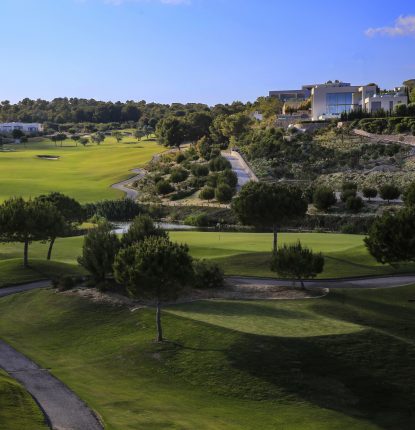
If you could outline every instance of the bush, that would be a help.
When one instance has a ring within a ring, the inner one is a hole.
[[[347,198],[346,202],[346,206],[347,210],[348,210],[355,213],[360,211],[362,208],[364,204],[362,198],[358,196],[351,196]]]
[[[231,169],[231,165],[229,161],[225,158],[222,156],[218,156],[216,157],[211,159],[209,163],[209,169],[214,172],[222,171],[226,169]]]
[[[221,203],[229,203],[232,199],[234,192],[234,191],[229,185],[223,184],[219,184],[216,189],[215,192],[215,198]]]
[[[237,174],[230,169],[225,169],[225,170],[220,173],[219,172],[218,178],[217,180],[218,184],[226,184],[230,186],[232,188],[236,188],[238,181]]]
[[[224,274],[222,269],[215,263],[211,261],[207,260],[193,260],[194,282],[194,287],[202,289],[209,289],[222,288],[224,285]]]
[[[354,189],[350,189],[343,190],[341,194],[341,198],[342,202],[346,202],[349,198],[353,198],[356,197],[357,191]]]
[[[213,173],[208,176],[206,181],[206,185],[215,188],[218,184],[218,175],[217,173]]]
[[[404,196],[403,194],[403,199],[406,206],[415,206],[415,182],[409,185],[405,191]]]
[[[325,211],[330,207],[336,203],[337,201],[335,194],[331,188],[325,187],[321,186],[323,187],[319,187],[314,191],[313,196],[313,202],[317,209]]]
[[[96,215],[99,218],[104,218],[110,221],[130,221],[138,215],[142,213],[143,211],[142,207],[131,199],[124,199],[120,200],[108,200],[96,203],[89,203],[83,206],[87,218],[91,218]]]
[[[163,179],[164,180],[160,180],[156,185],[156,188],[157,194],[162,195],[166,195],[174,191],[174,189],[170,183]]]
[[[54,279],[52,282],[53,287],[59,290],[60,291],[66,291],[71,289],[75,287],[76,285],[76,281],[73,277],[68,275],[65,275],[58,278],[59,279]]]
[[[197,213],[199,214],[194,214],[189,216],[184,219],[184,224],[199,227],[204,227],[208,226],[209,222],[209,221],[208,217],[206,213]]]
[[[179,183],[184,181],[188,178],[189,174],[190,173],[186,170],[182,168],[177,168],[173,170],[172,170],[171,174],[170,179],[173,183]]]
[[[364,197],[369,199],[369,202],[371,198],[375,198],[377,196],[378,192],[376,188],[366,187],[362,189],[362,192]]]
[[[211,187],[207,186],[203,188],[202,189],[199,194],[199,198],[203,200],[212,200],[215,196],[215,189]]]
[[[193,164],[191,168],[191,170],[194,176],[201,177],[207,176],[209,173],[209,168],[207,164]]]
[[[178,191],[173,194],[169,197],[171,201],[176,201],[184,199],[194,194],[196,190],[192,188],[188,188],[190,189],[182,190]]]
[[[346,182],[342,184],[342,192],[345,192],[351,190],[355,191],[355,193],[357,192],[357,188],[358,188],[356,183],[354,182]]]
[[[179,164],[186,160],[186,156],[181,152],[177,154],[175,161]]]
[[[399,197],[401,193],[399,189],[399,188],[394,185],[390,184],[385,184],[380,187],[380,195],[383,200],[387,200],[388,202],[391,200],[399,198]]]

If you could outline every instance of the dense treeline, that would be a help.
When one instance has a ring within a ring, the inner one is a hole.
[[[162,117],[171,116],[181,117],[193,112],[210,112],[212,116],[232,114],[244,110],[246,106],[240,102],[235,102],[231,104],[222,104],[211,107],[204,104],[196,103],[183,104],[179,103],[168,104],[148,103],[144,101],[108,102],[98,101],[93,99],[59,98],[49,101],[39,99],[35,100],[26,98],[13,105],[7,100],[0,102],[0,122],[9,122],[14,121],[64,124],[69,123],[99,123],[104,124],[109,123],[140,122],[140,125],[148,125],[151,121],[154,127]]]

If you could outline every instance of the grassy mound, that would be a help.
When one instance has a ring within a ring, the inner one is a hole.
[[[33,399],[27,391],[23,389],[19,383],[12,379],[4,372],[0,369],[0,429],[11,430],[20,430],[24,429],[37,430],[45,430],[49,428],[45,423],[43,415]]]
[[[415,298],[415,287],[406,287],[388,290],[340,291],[318,300],[269,302],[257,301],[206,301],[171,307],[164,314],[166,336],[175,343],[154,344],[154,310],[142,309],[133,312],[124,308],[94,303],[87,300],[45,290],[10,296],[0,300],[0,336],[43,366],[48,367],[103,416],[107,429],[226,429],[345,430],[409,430],[415,427],[415,417],[412,411],[415,397],[413,361],[415,357],[415,320],[412,303],[407,300]]]
[[[26,268],[24,267],[21,259],[10,259],[8,260],[0,261],[0,271],[1,275],[0,280],[0,288],[12,285],[47,279],[52,279],[61,276],[62,274],[73,275],[79,275],[84,273],[81,267],[70,264],[59,262],[40,260],[32,260],[30,263],[30,267]]]

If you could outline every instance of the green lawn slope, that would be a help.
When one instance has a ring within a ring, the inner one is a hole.
[[[267,233],[228,233],[184,231],[185,232],[169,232],[172,240],[189,245],[192,256],[199,258],[208,258],[216,261],[224,268],[226,275],[237,275],[275,277],[277,275],[269,270],[272,241],[272,235]],[[322,252],[326,258],[325,269],[319,278],[331,278],[361,276],[375,276],[398,273],[415,272],[415,264],[403,264],[397,269],[377,263],[369,254],[364,245],[362,236],[357,235],[310,233],[284,233],[279,235],[280,244],[285,243],[292,243],[298,240],[310,247],[315,251]],[[77,271],[77,258],[81,253],[83,238],[78,237],[58,239],[54,248],[53,257],[54,262],[68,264],[67,269]],[[5,260],[22,258],[22,244],[0,244],[0,264]],[[31,244],[29,252],[31,258],[38,260],[35,264],[42,264],[47,252],[47,244],[37,243]],[[8,282],[12,282],[15,275],[19,283],[23,274],[14,261],[8,275]],[[14,276],[13,267],[17,268]],[[45,266],[41,270],[46,271]]]
[[[20,384],[10,377],[0,369],[0,428],[4,430],[46,430],[49,428],[45,423],[44,417],[38,406],[30,395]]]
[[[49,140],[30,142],[26,144],[26,148],[22,145],[7,145],[13,148],[16,152],[0,152],[0,202],[12,196],[34,197],[40,194],[55,191],[61,192],[77,199],[81,202],[89,202],[122,197],[123,192],[109,188],[113,183],[118,182],[132,176],[131,169],[142,166],[150,160],[154,154],[162,152],[163,148],[153,140],[142,140],[139,144],[135,138],[124,138],[121,143],[117,143],[113,137],[107,137],[104,143],[100,145],[90,144],[85,147],[81,145],[75,146],[74,142],[70,140],[65,141],[62,146],[55,147],[54,143]],[[39,159],[36,155],[50,155],[61,157],[58,161]]]
[[[338,291],[323,299],[292,301],[204,301],[171,307],[164,311],[163,317],[166,337],[175,343],[154,344],[154,309],[139,309],[133,312],[121,307],[94,303],[88,300],[44,290],[6,297],[0,300],[0,336],[65,382],[99,413],[109,430],[150,429],[273,430],[279,428],[286,430],[412,430],[415,425],[413,410],[415,388],[411,382],[415,377],[415,319],[411,299],[415,299],[415,287],[406,287],[389,290]]]

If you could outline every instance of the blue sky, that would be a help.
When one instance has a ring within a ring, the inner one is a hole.
[[[202,102],[210,104],[225,102],[254,100],[272,89],[290,89],[306,84],[338,79],[358,84],[375,82],[384,88],[399,85],[404,79],[415,78],[415,2],[411,0],[394,0],[332,2],[326,1],[226,0],[2,0],[2,23],[0,27],[2,46],[2,60],[0,70],[0,99],[16,101],[25,97],[50,99],[61,96],[94,98],[102,100],[142,100],[164,102]]]

